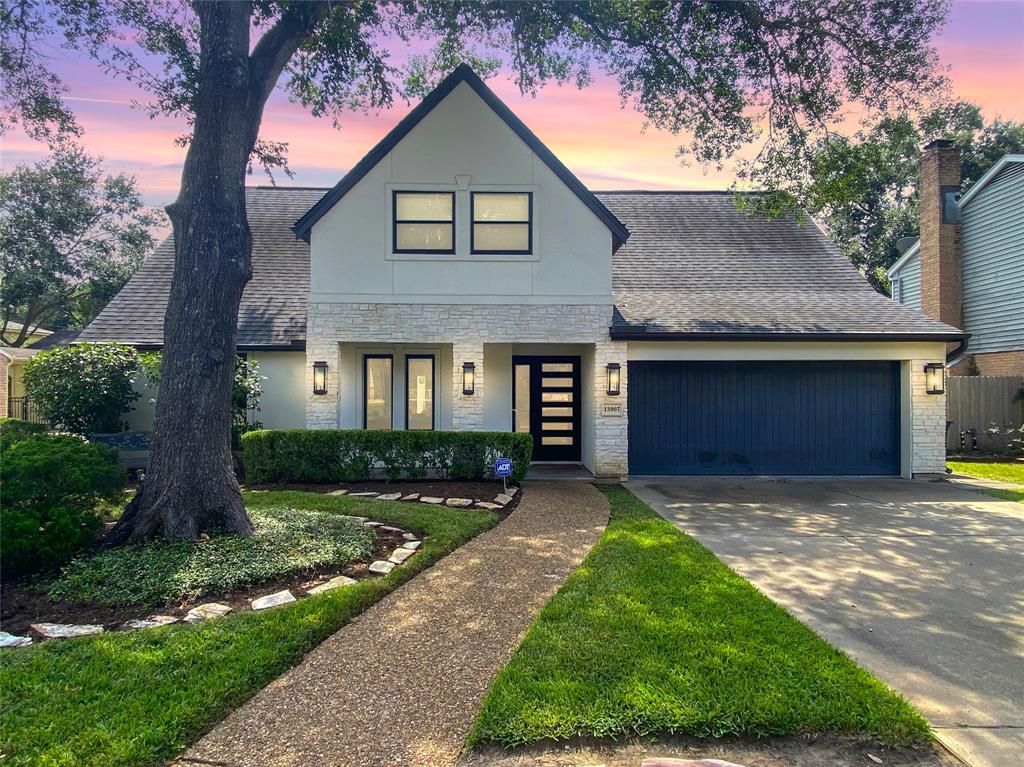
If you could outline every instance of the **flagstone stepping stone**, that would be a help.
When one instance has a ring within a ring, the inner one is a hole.
[[[383,523],[375,521],[367,521],[363,523],[366,526],[375,527],[379,527],[383,526]]]
[[[124,623],[122,628],[128,630],[134,630],[158,627],[178,622],[178,618],[174,616],[164,615],[152,615],[147,618],[130,620]]]
[[[410,532],[406,532],[404,533],[403,534],[403,538],[410,541],[412,540],[416,540],[417,538],[416,534]]]
[[[440,497],[426,496],[422,496],[418,499],[422,502],[429,504],[438,505],[444,503],[444,498]]]
[[[37,624],[31,624],[30,628],[44,638],[57,639],[90,635],[102,633],[105,629],[100,625],[86,624],[82,625],[68,624],[39,623]]]
[[[342,518],[345,519],[362,523],[364,524],[368,522],[368,518],[361,516],[345,515],[341,515]]]
[[[520,488],[514,487],[509,487],[506,489],[506,493],[510,496],[515,496],[519,489]]]
[[[380,529],[384,531],[391,532],[396,532],[400,533],[403,532],[401,528],[391,526],[383,525]]]
[[[371,491],[366,491],[362,492],[354,492],[349,494],[350,496],[355,497],[378,497],[379,493]]]
[[[217,603],[205,603],[190,610],[186,615],[184,619],[186,622],[193,623],[212,618],[223,617],[232,611],[231,607]]]
[[[346,576],[337,576],[324,583],[316,586],[307,590],[307,594],[311,595],[315,595],[339,588],[355,584],[355,580]]]
[[[415,550],[420,547],[422,542],[418,540],[411,540],[402,544],[402,548],[410,550]]]
[[[498,503],[502,506],[509,504],[512,500],[512,496],[505,494],[499,494],[494,498],[494,503]]]
[[[395,564],[389,561],[377,560],[370,564],[369,568],[369,572],[377,574],[385,575],[391,572],[394,568]]]
[[[7,632],[0,631],[0,648],[17,647],[32,645],[33,641],[31,637],[13,635]]]
[[[396,501],[400,499],[402,494],[400,493],[390,493],[388,494],[382,494],[377,496],[377,500],[384,501]]]
[[[348,494],[349,491],[346,489],[336,489],[338,490],[329,491],[326,495],[335,496],[340,496]]]
[[[450,507],[468,507],[472,506],[474,502],[472,499],[460,498],[450,498],[446,501],[446,505]]]
[[[415,554],[415,550],[412,550],[401,547],[394,550],[389,558],[389,561],[398,564],[404,563],[407,559]]]
[[[416,500],[420,498],[420,493],[414,492],[406,495],[401,498],[401,500],[406,501],[412,501]]]
[[[286,589],[252,600],[251,605],[253,610],[262,610],[297,601],[291,591]]]
[[[489,510],[496,510],[502,508],[501,504],[483,501],[479,501],[475,503],[475,507],[483,508]]]

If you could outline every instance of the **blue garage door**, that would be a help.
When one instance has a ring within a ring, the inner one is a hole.
[[[630,362],[628,368],[629,462],[631,474],[771,474],[788,475],[855,474],[899,474],[899,368],[896,362]]]

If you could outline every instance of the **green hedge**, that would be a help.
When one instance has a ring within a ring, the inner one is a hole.
[[[494,461],[499,455],[512,459],[515,471],[509,479],[518,483],[527,473],[532,452],[532,436],[522,433],[484,432],[330,430],[259,430],[241,436],[246,480],[254,483],[277,482],[350,482],[371,479],[378,470],[389,480],[416,479],[431,476],[456,480],[496,479],[493,470]]]
[[[13,418],[0,418],[0,453],[16,443],[35,435],[44,433],[47,429],[46,425]]]
[[[48,569],[60,565],[92,539],[103,523],[96,506],[102,501],[112,501],[121,496],[126,478],[125,472],[118,464],[117,450],[108,446],[88,443],[79,437],[66,435],[36,435],[17,442],[3,452],[3,485],[0,495],[0,565],[4,576],[21,575]]]

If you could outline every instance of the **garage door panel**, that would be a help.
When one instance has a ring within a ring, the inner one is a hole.
[[[629,364],[629,470],[635,474],[896,474],[899,470],[899,367],[894,362],[738,363],[708,362],[633,362]]]

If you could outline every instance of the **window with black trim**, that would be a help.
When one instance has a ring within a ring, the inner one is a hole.
[[[455,254],[455,192],[408,191],[393,191],[393,253],[430,253]]]
[[[532,254],[532,192],[471,192],[471,254],[527,255]]]
[[[364,428],[369,430],[392,429],[392,385],[393,378],[392,355],[368,354],[364,356],[363,382]]]
[[[407,411],[406,428],[410,430],[434,430],[434,355],[406,355],[406,371]]]

